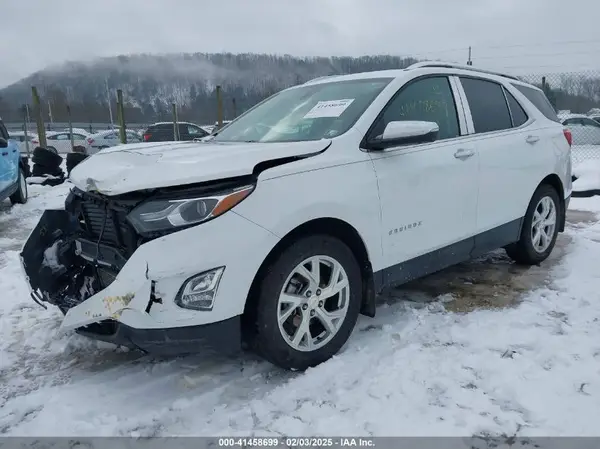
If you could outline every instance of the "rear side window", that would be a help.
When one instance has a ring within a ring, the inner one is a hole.
[[[594,120],[587,118],[582,118],[581,121],[583,126],[600,127],[600,125]]]
[[[560,123],[560,120],[551,104],[548,100],[545,95],[542,91],[525,86],[514,84],[512,85],[521,92],[544,116],[550,120]]]
[[[490,81],[478,79],[461,77],[461,81],[468,101],[476,133],[485,133],[513,128],[510,114],[504,94],[503,88],[500,84]]]
[[[513,127],[518,127],[522,125],[527,122],[528,118],[526,113],[518,101],[514,97],[512,94],[505,89],[505,92],[512,118],[513,123]]]

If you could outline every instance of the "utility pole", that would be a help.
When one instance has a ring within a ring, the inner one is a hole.
[[[112,112],[111,101],[110,90],[109,90],[107,78],[105,78],[105,84],[107,96],[107,100],[109,112],[111,127],[113,130],[114,128],[113,117]]]
[[[23,105],[23,109],[24,131],[24,137],[26,149],[27,156],[29,159],[30,155],[30,147],[28,137],[28,109],[27,104]]]
[[[174,135],[174,140],[179,142],[180,138],[178,120],[177,107],[176,103],[172,103],[172,116]]]
[[[119,122],[120,140],[122,144],[127,144],[126,126],[126,122],[124,114],[124,110],[123,93],[121,89],[117,89],[117,106],[118,118]]]
[[[36,117],[37,128],[39,144],[42,148],[46,148],[47,146],[46,134],[44,126],[41,104],[39,95],[36,87],[32,85],[32,95],[34,110]]]
[[[232,97],[233,114],[233,119],[237,118],[237,108],[235,96],[233,99]]]
[[[467,65],[472,66],[472,48],[473,47],[469,46],[468,51],[468,58]]]
[[[221,90],[221,86],[217,84],[216,88],[217,102],[217,121],[219,131],[222,128],[223,124],[223,112]]]
[[[52,125],[54,124],[53,120],[51,104],[50,100],[47,101],[48,106],[48,110],[50,123]]]
[[[31,121],[30,115],[29,108],[28,104],[25,104],[26,118],[26,124],[27,130],[30,125]]]

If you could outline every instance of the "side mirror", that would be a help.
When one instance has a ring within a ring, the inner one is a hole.
[[[422,143],[433,142],[439,138],[439,127],[437,123],[424,121],[393,121],[388,123],[382,134],[372,139],[368,142],[368,149],[375,151],[381,151],[387,148],[411,144],[418,144]]]
[[[8,146],[8,141],[5,139],[1,137],[0,138],[0,148],[7,148]]]

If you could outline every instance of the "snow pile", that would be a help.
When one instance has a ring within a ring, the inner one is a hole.
[[[600,191],[600,159],[591,159],[574,165],[572,169],[572,173],[577,178],[573,183],[573,191],[580,192],[593,191],[595,190]]]
[[[54,309],[43,310],[30,300],[18,267],[17,250],[3,250],[0,260],[0,284],[3,294],[0,303],[0,432],[10,435],[65,436],[131,435],[136,436],[194,435],[352,435],[461,436],[499,434],[525,436],[600,435],[597,423],[600,405],[600,223],[570,225],[565,234],[566,255],[548,274],[546,285],[525,295],[517,307],[461,313],[446,312],[447,294],[419,308],[414,303],[393,301],[379,307],[377,319],[361,318],[346,348],[330,361],[304,373],[285,373],[247,353],[231,359],[201,355],[167,360],[155,359],[76,336],[56,334],[62,316]],[[35,208],[64,199],[62,186],[48,189],[8,215],[21,216],[13,225],[31,230]],[[600,204],[589,199],[573,199],[572,208],[600,212]],[[12,240],[0,240],[0,244],[12,246]]]

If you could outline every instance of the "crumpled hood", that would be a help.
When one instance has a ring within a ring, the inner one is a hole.
[[[260,162],[296,156],[304,156],[320,152],[329,146],[330,140],[277,143],[228,143],[206,142],[164,142],[153,144],[128,144],[106,149],[88,158],[73,169],[70,176],[71,183],[83,190],[92,190],[111,196],[138,190],[190,184],[251,174],[255,166]]]

